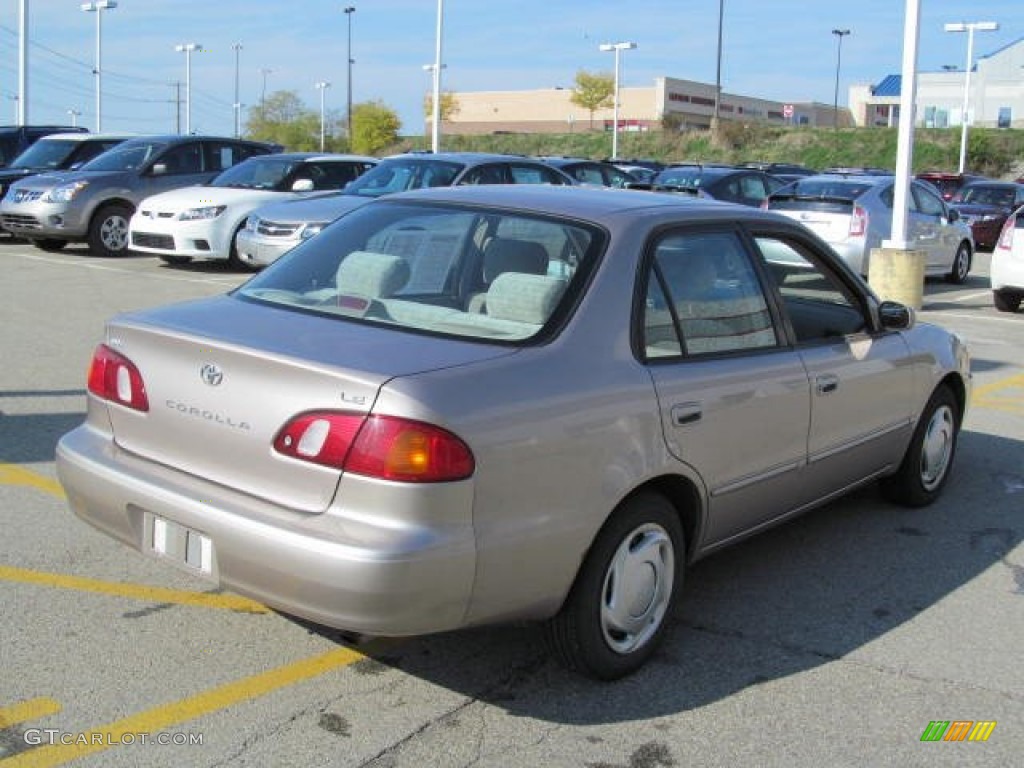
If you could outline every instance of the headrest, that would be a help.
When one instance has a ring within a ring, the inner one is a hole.
[[[410,265],[402,258],[395,255],[364,251],[353,251],[340,264],[336,273],[336,284],[339,292],[374,298],[385,298],[391,296],[405,286],[410,276]]]
[[[506,272],[495,278],[486,295],[487,315],[494,318],[542,325],[547,321],[557,305],[565,289],[567,282],[564,278],[516,272]]]
[[[548,263],[548,255],[546,249],[537,242],[499,237],[490,240],[484,248],[483,259],[483,275],[485,282],[489,284],[499,275],[506,272],[516,272],[540,275],[546,274]]]

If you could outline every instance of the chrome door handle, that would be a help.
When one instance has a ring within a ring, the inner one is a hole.
[[[672,424],[675,426],[681,426],[699,421],[702,417],[702,407],[700,403],[685,403],[672,406],[670,411]]]
[[[839,380],[838,376],[832,375],[825,375],[816,378],[815,383],[816,394],[821,395],[825,395],[833,393],[837,391],[839,386]]]

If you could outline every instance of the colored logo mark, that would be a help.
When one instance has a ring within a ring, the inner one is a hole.
[[[925,742],[945,741],[950,742],[976,741],[981,742],[987,741],[991,735],[997,723],[996,721],[930,721],[921,736],[920,741]]]

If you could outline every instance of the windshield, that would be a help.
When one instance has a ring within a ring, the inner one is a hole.
[[[81,171],[124,171],[137,169],[150,160],[166,146],[166,142],[147,142],[143,143],[122,145],[107,151],[81,167]]]
[[[998,207],[1010,208],[1014,206],[1015,198],[1015,190],[1007,187],[977,186],[968,186],[961,189],[960,193],[955,198],[956,202],[980,205],[988,205]]]
[[[345,194],[349,194],[370,197],[376,197],[401,191],[427,187],[450,186],[464,166],[460,164],[424,158],[395,158],[385,160],[359,177],[345,188]]]
[[[702,169],[698,167],[685,167],[683,168],[672,168],[661,171],[654,179],[654,184],[685,189],[697,189],[701,184],[702,178]]]
[[[468,208],[383,201],[366,205],[346,215],[312,239],[305,241],[235,292],[242,297],[345,320],[435,334],[503,342],[520,342],[539,334],[566,306],[603,248],[603,234],[594,226],[572,221],[483,207]]]
[[[816,178],[814,179],[803,179],[795,181],[773,193],[772,197],[789,197],[835,199],[852,201],[856,199],[874,186],[873,184],[846,180],[844,179]]]
[[[302,161],[297,159],[268,156],[261,156],[246,160],[222,172],[211,182],[211,186],[269,190],[283,190],[282,184]]]
[[[12,162],[10,168],[26,168],[31,169],[40,168],[57,169],[80,143],[76,141],[49,139],[44,138],[39,140],[27,149]]]

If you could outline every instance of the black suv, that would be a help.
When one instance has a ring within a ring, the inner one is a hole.
[[[86,133],[87,129],[74,126],[0,126],[0,168],[5,167],[36,141],[45,136],[56,133],[78,132]]]

